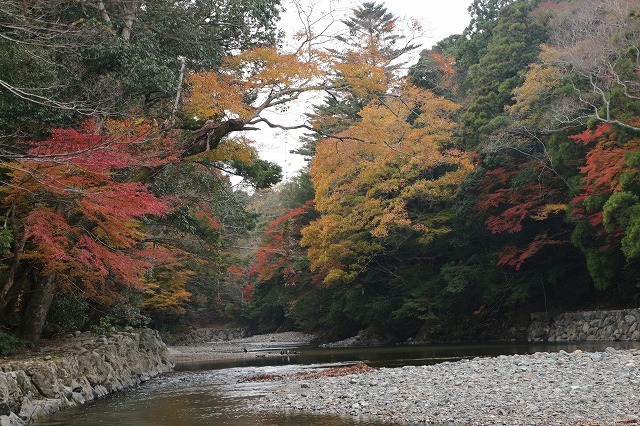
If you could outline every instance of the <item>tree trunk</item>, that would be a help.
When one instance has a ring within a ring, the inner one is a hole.
[[[101,18],[107,25],[111,25],[111,20],[108,13],[102,0],[98,0],[97,7],[100,14]]]
[[[40,339],[47,315],[52,302],[55,284],[55,274],[50,274],[44,279],[37,279],[25,300],[26,305],[22,317],[22,321],[19,328],[19,335],[24,339],[35,343]]]
[[[123,10],[124,24],[121,33],[122,38],[126,40],[130,39],[133,27],[136,17],[136,13],[138,5],[138,0],[123,0]]]
[[[26,286],[26,285],[31,267],[25,268],[22,264],[21,267],[17,274],[12,288],[7,295],[5,299],[5,306],[3,310],[0,310],[0,324],[2,324],[10,329],[14,328],[20,321],[20,304],[23,298],[21,297]]]
[[[0,289],[0,312],[2,312],[8,303],[8,297],[15,283],[15,279],[18,268],[20,265],[20,254],[23,250],[26,242],[26,236],[23,231],[21,236],[15,221],[15,208],[12,208],[11,214],[13,227],[13,250],[11,263],[7,272],[7,277],[3,285]]]
[[[186,66],[186,60],[185,56],[180,58],[181,63],[181,67],[179,73],[176,97],[174,103],[171,119],[173,124],[175,124],[175,117],[179,106],[183,83]]]

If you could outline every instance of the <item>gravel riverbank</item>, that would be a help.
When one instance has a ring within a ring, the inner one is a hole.
[[[410,424],[416,423],[482,425],[607,425],[640,424],[640,351],[607,349],[603,352],[591,353],[579,351],[479,358],[419,367],[385,368],[348,376],[307,379],[292,377],[275,381],[273,391],[254,403],[254,409],[270,411],[294,410],[375,418]]]

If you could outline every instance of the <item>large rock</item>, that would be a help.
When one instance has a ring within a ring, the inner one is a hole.
[[[13,372],[7,373],[0,373],[0,415],[5,416],[10,415],[12,412],[19,411],[20,404],[23,395],[21,389],[18,385],[17,377],[17,373]]]
[[[54,355],[32,357],[31,359],[10,361],[0,364],[0,426],[21,426],[35,417],[50,414],[64,408],[77,405],[138,384],[173,368],[167,348],[156,331],[145,329],[135,332],[124,332],[96,338],[84,334],[63,347]]]

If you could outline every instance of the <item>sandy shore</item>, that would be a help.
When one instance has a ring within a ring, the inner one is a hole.
[[[169,346],[169,352],[173,362],[204,361],[231,360],[253,359],[257,357],[280,356],[280,351],[296,346],[309,344],[315,336],[297,332],[285,332],[283,333],[276,333],[259,335],[225,341],[205,342],[197,345],[179,346]]]

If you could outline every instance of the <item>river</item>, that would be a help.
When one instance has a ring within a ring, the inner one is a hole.
[[[243,381],[248,377],[266,374],[279,375],[359,362],[364,362],[373,367],[399,367],[405,365],[421,365],[481,356],[490,356],[573,350],[593,351],[604,350],[608,345],[617,349],[640,348],[640,342],[605,342],[601,343],[578,343],[538,344],[528,343],[457,345],[425,345],[360,348],[332,348],[304,347],[290,348],[291,351],[300,351],[300,355],[265,358],[260,357],[250,360],[239,361],[184,363],[176,366],[176,371],[148,382],[132,390],[120,393],[41,419],[36,425],[109,426],[115,425],[132,426],[188,426],[195,425],[246,426],[252,425],[285,426],[301,425],[318,426],[369,425],[389,425],[393,423],[377,423],[369,419],[363,419],[295,413],[255,413],[251,411],[251,400],[269,391],[273,382],[261,382]],[[279,348],[264,349],[272,351]]]

